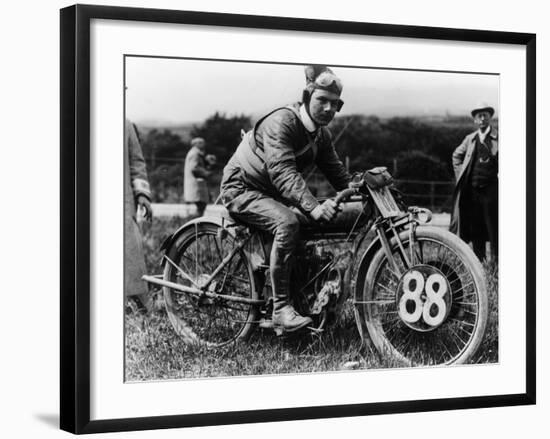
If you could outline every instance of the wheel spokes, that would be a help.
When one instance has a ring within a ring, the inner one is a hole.
[[[398,286],[395,275],[386,258],[382,264],[373,283],[370,297],[366,297],[364,303],[369,317],[375,329],[387,343],[386,349],[390,349],[396,357],[413,364],[431,365],[451,362],[465,350],[474,336],[479,309],[479,298],[472,275],[462,261],[447,247],[440,242],[420,239],[414,241],[414,250],[410,249],[407,242],[404,248],[422,264],[433,266],[442,273],[447,280],[450,289],[451,307],[445,320],[438,327],[422,331],[416,330],[403,322],[399,313],[396,297]],[[398,255],[400,249],[394,249],[394,256]],[[402,264],[399,257],[394,258]]]
[[[235,339],[248,321],[251,306],[213,297],[199,297],[195,295],[170,290],[171,301],[175,305],[173,309],[179,319],[185,322],[186,326],[190,327],[198,338],[208,343],[221,344]],[[236,245],[231,237],[220,241],[215,233],[204,233],[196,232],[187,244],[182,247],[178,258],[175,262],[180,269],[189,275],[189,279],[184,275],[173,273],[181,284],[189,284],[193,281],[199,285],[205,285],[224,258]],[[208,284],[207,291],[220,294],[246,297],[252,287],[247,265],[243,260],[242,252],[237,252],[229,262]]]

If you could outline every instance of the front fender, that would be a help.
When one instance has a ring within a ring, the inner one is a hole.
[[[371,262],[378,250],[382,248],[382,245],[378,236],[376,236],[370,244],[365,252],[361,257],[355,278],[353,284],[353,301],[355,302],[364,300],[362,298],[367,272]],[[359,308],[361,307],[354,304],[354,315],[356,323],[363,345],[369,348],[373,349],[364,318],[363,314]]]

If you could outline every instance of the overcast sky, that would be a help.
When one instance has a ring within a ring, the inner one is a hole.
[[[230,115],[243,113],[257,117],[279,105],[284,105],[300,99],[305,80],[303,66],[296,65],[174,59],[126,57],[127,117],[137,123],[147,122],[174,123],[200,122],[218,110]],[[498,109],[498,93],[499,79],[496,75],[394,70],[367,68],[332,67],[333,71],[342,79],[344,86],[342,97],[345,103],[341,114],[355,114],[376,115],[381,117],[415,115],[465,115],[480,102],[486,102]]]

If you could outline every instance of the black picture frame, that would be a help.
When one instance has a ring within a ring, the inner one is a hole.
[[[60,43],[61,55],[60,65],[61,103],[60,121],[61,141],[60,150],[61,180],[61,245],[60,398],[60,428],[76,434],[136,430],[311,419],[316,418],[360,416],[379,414],[522,405],[534,404],[536,400],[536,340],[535,336],[536,250],[535,222],[536,204],[535,142],[536,138],[536,38],[534,34],[351,22],[166,10],[79,5],[61,9]],[[192,24],[197,25],[316,32],[472,42],[500,43],[524,46],[526,50],[526,142],[527,148],[526,213],[526,358],[525,393],[490,396],[306,407],[232,412],[189,414],[121,419],[90,420],[90,214],[90,23],[93,19]]]

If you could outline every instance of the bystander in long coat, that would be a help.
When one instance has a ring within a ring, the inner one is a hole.
[[[139,195],[144,195],[150,200],[151,193],[146,170],[146,166],[135,126],[130,122],[126,120],[125,127],[124,152],[124,217],[125,231],[124,250],[125,262],[124,266],[125,296],[140,295],[144,298],[148,291],[146,283],[140,279],[146,272],[146,268],[141,231],[137,219],[137,205],[136,200]]]
[[[473,157],[475,152],[476,140],[478,136],[478,130],[467,135],[459,146],[455,150],[452,157],[454,172],[456,180],[456,185],[453,194],[453,200],[452,204],[453,208],[450,227],[450,231],[461,237],[464,241],[468,242],[472,240],[475,231],[471,229],[471,222],[465,219],[479,213],[469,211],[469,204],[467,197],[467,185],[469,184],[473,161]],[[491,154],[495,157],[498,153],[498,136],[495,129],[491,128],[489,135],[491,139]],[[485,241],[490,240],[485,231]]]
[[[192,146],[187,155],[185,160],[184,171],[184,201],[188,203],[209,203],[210,199],[210,196],[207,183],[207,179],[211,173],[206,162],[206,158],[205,153],[195,146]]]

